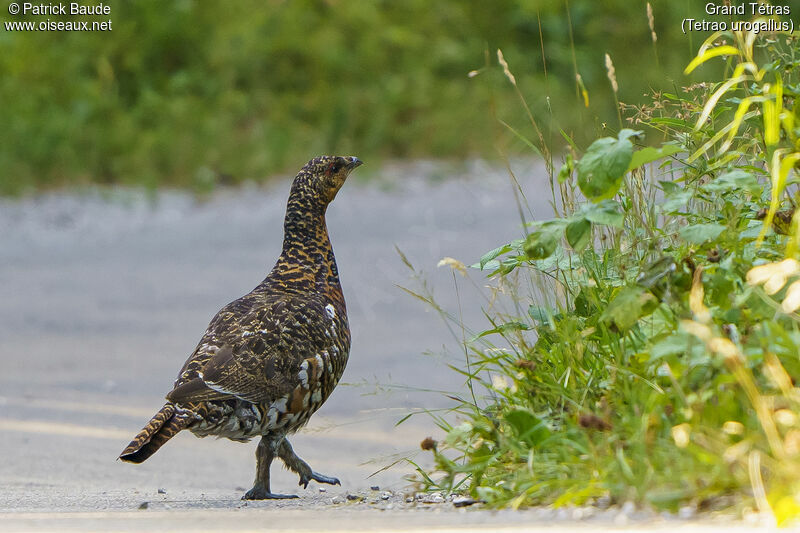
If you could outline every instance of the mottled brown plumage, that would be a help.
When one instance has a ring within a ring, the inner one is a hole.
[[[362,162],[354,157],[324,156],[310,160],[293,180],[284,223],[284,241],[281,255],[266,279],[248,294],[223,307],[212,320],[195,350],[183,366],[166,403],[120,455],[121,460],[138,463],[145,460],[170,438],[185,428],[198,436],[213,435],[239,441],[262,437],[257,449],[257,472],[254,487],[244,495],[245,500],[290,497],[270,492],[269,467],[274,457],[280,457],[289,468],[300,476],[300,484],[306,486],[311,480],[338,485],[338,479],[317,474],[293,452],[286,437],[304,425],[330,394],[344,371],[350,347],[350,332],[336,264],[325,222],[325,211],[350,172]]]

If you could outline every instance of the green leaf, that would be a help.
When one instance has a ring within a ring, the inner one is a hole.
[[[639,319],[652,311],[657,303],[655,296],[641,286],[627,286],[618,291],[601,316],[601,321],[610,324],[614,324],[619,331],[624,332],[631,328]]]
[[[554,309],[531,305],[528,310],[528,314],[537,322],[541,324],[550,324],[555,317],[560,316]]]
[[[574,250],[579,251],[583,250],[591,240],[591,230],[592,226],[590,221],[588,219],[581,217],[569,223],[565,229],[565,236],[567,241]]]
[[[628,167],[628,171],[638,168],[644,165],[665,157],[672,155],[681,151],[681,148],[675,145],[665,145],[660,148],[650,147],[646,147],[633,153],[631,161]]]
[[[755,176],[750,173],[740,169],[736,169],[719,176],[705,185],[704,189],[711,192],[722,193],[732,191],[743,190],[755,196],[760,194],[762,187]]]
[[[574,161],[571,153],[568,153],[566,157],[565,163],[560,170],[558,174],[557,179],[558,183],[563,183],[567,181],[572,172],[574,168]]]
[[[550,431],[544,422],[528,411],[520,409],[516,409],[505,414],[504,418],[515,434],[516,440],[526,443],[530,447],[534,447],[543,443],[550,435]]]
[[[633,137],[637,137],[642,135],[644,131],[638,130],[633,130],[628,128],[624,128],[618,132],[618,140],[627,140]]]
[[[595,224],[619,227],[623,227],[624,217],[623,213],[619,211],[620,206],[618,202],[611,200],[605,200],[594,204],[586,204],[581,208],[580,212],[586,219]]]
[[[757,238],[761,232],[763,225],[761,221],[755,220],[750,220],[748,224],[747,228],[738,233],[739,239],[746,240],[753,240]]]
[[[481,270],[492,260],[496,258],[500,255],[504,254],[512,250],[512,247],[508,244],[506,244],[490,251],[481,256],[479,263]]]
[[[661,207],[665,213],[673,213],[683,209],[692,198],[693,196],[693,192],[688,190],[681,190],[681,191],[669,194]]]
[[[502,324],[501,324],[496,327],[482,332],[472,339],[473,340],[489,335],[494,334],[502,334],[511,331],[526,331],[531,329],[529,325],[522,322],[514,321]]]
[[[482,270],[493,271],[497,270],[500,266],[500,261],[496,260],[490,260],[486,262],[482,267],[479,262],[469,266],[471,268],[476,268]]]
[[[665,194],[668,195],[674,194],[679,192],[683,189],[677,183],[670,181],[663,181],[661,180],[658,182]]]
[[[445,438],[446,443],[451,446],[457,447],[461,442],[468,441],[470,437],[474,434],[474,426],[469,422],[465,421],[457,426],[452,427],[448,432]]]
[[[655,361],[659,359],[671,356],[679,355],[686,352],[690,341],[688,335],[682,332],[677,332],[668,336],[653,344],[650,350],[650,361]]]
[[[577,180],[580,189],[587,198],[595,202],[613,197],[619,189],[624,175],[632,158],[633,146],[627,138],[617,139],[607,137],[599,139],[592,143],[584,155],[577,164]]]
[[[563,230],[564,221],[551,221],[542,224],[536,229],[529,234],[522,248],[530,260],[544,259],[550,256],[556,249]]]
[[[721,224],[713,223],[706,223],[704,224],[696,224],[687,226],[681,229],[679,233],[682,238],[692,244],[701,244],[718,238],[722,232],[727,228]]]

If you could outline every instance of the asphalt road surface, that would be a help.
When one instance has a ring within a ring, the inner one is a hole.
[[[115,461],[118,454],[161,404],[178,371],[218,308],[252,289],[265,276],[279,254],[289,178],[268,186],[221,190],[203,201],[185,193],[163,192],[153,196],[125,190],[44,195],[0,204],[0,531],[74,530],[79,531],[254,530],[269,525],[277,529],[345,531],[364,528],[398,530],[436,527],[500,529],[576,523],[585,516],[454,511],[452,503],[420,502],[405,477],[414,471],[406,462],[368,477],[402,456],[426,463],[418,442],[437,429],[423,414],[395,427],[395,423],[411,410],[447,407],[448,401],[439,391],[461,391],[464,381],[445,364],[460,360],[458,348],[438,315],[395,285],[418,286],[394,249],[396,245],[425,276],[442,306],[457,312],[459,299],[465,322],[481,327],[483,296],[464,279],[457,298],[450,269],[435,267],[442,257],[449,256],[471,263],[486,251],[523,233],[506,171],[479,163],[453,168],[419,163],[373,170],[371,182],[352,177],[328,210],[328,224],[339,266],[353,333],[353,346],[343,381],[305,429],[291,440],[295,450],[319,472],[340,478],[343,487],[297,489],[297,477],[273,465],[273,491],[298,493],[300,500],[244,503],[238,498],[253,483],[255,442],[244,444],[180,434],[141,466]],[[520,163],[516,171],[537,217],[549,216],[549,186],[540,166]],[[604,518],[621,528],[628,520],[612,514]],[[484,279],[478,272],[471,277],[480,286]]]

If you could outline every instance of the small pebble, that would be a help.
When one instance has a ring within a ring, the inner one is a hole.
[[[319,487],[319,491],[320,493],[324,493],[328,490],[324,487]]]
[[[457,496],[452,500],[454,507],[464,507],[471,506],[479,501],[466,496]]]
[[[145,501],[141,503],[138,508],[139,510],[148,509],[149,505],[149,501]]]
[[[418,499],[423,503],[429,504],[433,504],[444,503],[445,499],[441,493],[432,493],[430,494],[422,494],[421,497],[418,494]]]
[[[373,491],[379,491],[380,489],[380,487],[376,485],[375,486],[371,486],[370,489]]]
[[[390,491],[385,491],[381,493],[380,498],[383,500],[388,500],[391,498],[392,494]]]
[[[157,491],[158,494],[165,494],[168,492],[165,489],[161,488],[160,487]]]
[[[405,502],[408,503],[413,503],[415,498],[412,496],[408,496],[405,498]]]
[[[350,501],[362,500],[365,499],[361,496],[349,493],[346,495],[346,499]]]
[[[334,496],[336,497],[332,498],[331,503],[337,505],[335,504],[339,504],[343,503],[344,500],[339,496]]]

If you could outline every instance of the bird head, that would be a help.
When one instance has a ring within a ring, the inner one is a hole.
[[[321,200],[324,206],[332,201],[352,170],[364,163],[355,156],[321,156],[310,160],[301,170],[295,179],[295,186],[306,188],[315,196]]]

